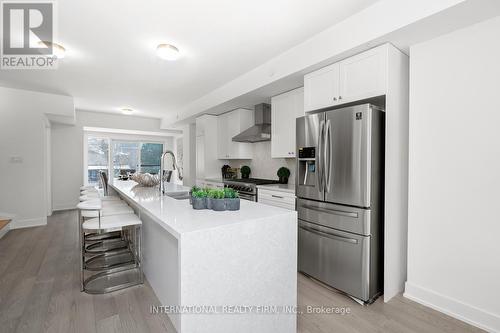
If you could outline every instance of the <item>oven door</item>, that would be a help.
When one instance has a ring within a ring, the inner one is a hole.
[[[249,193],[238,192],[240,199],[251,201],[256,201],[256,195],[248,194]]]

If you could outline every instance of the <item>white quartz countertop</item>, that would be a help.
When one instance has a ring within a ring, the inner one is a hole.
[[[259,189],[263,189],[281,192],[292,193],[290,194],[295,194],[295,185],[293,184],[268,184],[266,185],[258,185],[257,188]]]
[[[280,208],[249,201],[241,200],[241,206],[239,211],[228,211],[218,212],[210,210],[193,210],[188,200],[178,200],[165,195],[161,196],[158,187],[142,187],[132,180],[125,181],[115,180],[111,180],[109,185],[122,196],[132,201],[141,208],[153,218],[165,229],[177,238],[181,238],[182,234],[201,231],[249,221],[254,221],[259,219],[285,215],[295,214],[295,212]],[[189,187],[169,183],[166,188],[167,193],[176,193],[190,191]]]

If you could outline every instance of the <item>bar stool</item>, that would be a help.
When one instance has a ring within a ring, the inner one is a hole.
[[[97,200],[84,202],[79,204],[79,221],[82,221],[82,215],[88,215],[88,213],[97,214],[97,218],[92,218],[79,223],[79,241],[81,253],[80,267],[81,271],[81,291],[93,294],[105,293],[143,283],[143,276],[141,258],[142,222],[134,213],[118,213],[111,209],[103,207],[101,202]],[[96,251],[91,247],[96,243],[86,246],[86,235],[115,233],[117,232],[123,235],[121,242],[123,246],[102,247]],[[99,271],[85,280],[85,271]],[[85,258],[90,255],[89,259]]]
[[[134,210],[123,201],[102,201],[98,199],[94,199],[81,202],[78,206],[79,212],[79,224],[83,223],[86,219],[99,217],[100,216],[105,216],[129,214],[134,214]],[[126,243],[122,241],[122,236],[121,232],[101,232],[99,233],[89,233],[84,236],[86,251],[89,253],[97,254],[107,250],[117,249],[126,247]]]

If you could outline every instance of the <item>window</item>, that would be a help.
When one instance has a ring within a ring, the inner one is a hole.
[[[89,137],[88,140],[87,171],[88,183],[90,185],[95,185],[99,184],[99,171],[103,171],[108,172],[109,158],[109,139],[97,138]]]
[[[139,154],[140,143],[135,142],[131,142],[113,141],[113,173],[114,177],[118,177],[121,174],[125,175],[128,173],[135,173],[139,168]]]
[[[141,146],[141,150],[140,157],[141,155],[140,164],[140,168],[142,173],[158,174],[160,170],[160,163],[161,157],[163,150],[163,145],[155,143],[143,143]]]
[[[99,171],[105,171],[108,175],[111,170],[113,177],[117,177],[121,174],[138,172],[145,173],[158,174],[160,169],[160,162],[163,149],[163,143],[118,140],[109,138],[101,138],[88,136],[87,141],[87,169],[86,176],[88,185],[99,185]]]

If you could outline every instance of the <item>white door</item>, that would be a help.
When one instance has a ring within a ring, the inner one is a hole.
[[[387,57],[385,49],[375,49],[363,53],[340,62],[340,88],[339,99],[341,103],[345,103],[383,95],[386,93],[386,85]]]
[[[339,88],[339,64],[337,63],[311,73],[304,76],[304,107],[305,111],[312,111],[338,104]]]

